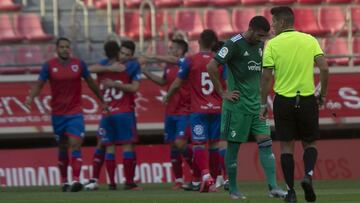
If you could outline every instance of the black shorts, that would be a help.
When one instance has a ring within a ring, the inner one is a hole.
[[[314,141],[319,138],[319,112],[318,105],[316,99],[314,95],[308,96],[300,96],[298,100],[294,97],[286,97],[276,94],[274,101],[273,108],[276,136],[278,140],[283,141],[290,141],[296,139],[300,139],[306,142],[310,142]]]

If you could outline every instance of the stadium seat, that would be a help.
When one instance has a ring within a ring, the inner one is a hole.
[[[140,8],[140,5],[142,0],[125,0],[124,2],[126,7],[129,8]]]
[[[103,9],[107,8],[107,0],[96,0],[96,2],[94,2],[96,8]],[[111,0],[112,9],[113,8],[118,8],[119,6],[119,0]]]
[[[21,4],[14,3],[13,0],[1,0],[0,3],[0,11],[19,11],[21,8],[22,7]]]
[[[296,8],[292,11],[294,11],[295,20],[294,25],[296,30],[298,30],[302,32],[308,33],[315,36],[322,36],[330,32],[330,30],[326,30],[321,28],[318,24],[318,22],[313,9],[311,8]]]
[[[125,12],[125,36],[122,37],[128,37],[134,40],[139,40],[140,33],[139,26],[139,19],[140,17],[139,12]],[[151,29],[150,24],[147,23],[145,18],[144,38],[148,40],[151,36]],[[120,36],[120,24],[119,17],[116,17],[116,21],[115,19],[116,24],[115,29],[117,34],[118,33]],[[147,15],[146,13],[145,16]]]
[[[326,3],[341,4],[346,4],[351,3],[352,0],[325,0]]]
[[[323,0],[297,0],[297,3],[302,4],[321,4]]]
[[[269,0],[271,4],[278,5],[285,5],[295,3],[296,0]]]
[[[9,65],[13,65],[15,60],[14,61],[15,57],[14,51],[11,46],[0,46],[0,64],[1,66],[6,65],[4,66]]]
[[[324,41],[325,52],[327,56],[332,55],[345,55],[349,54],[349,51],[346,38],[326,38]],[[338,57],[336,58],[328,58],[327,60],[330,66],[331,65],[337,65],[344,66],[348,65],[349,61],[349,58],[347,57]]]
[[[211,0],[211,5],[218,6],[233,6],[240,3],[240,0]]]
[[[241,10],[233,10],[232,17],[232,21],[234,30],[239,33],[246,31],[248,29],[249,23],[252,17],[256,16],[257,14],[255,9],[243,9]]]
[[[353,54],[360,54],[360,37],[354,37],[353,40]],[[360,56],[356,57],[354,59],[354,65],[360,65]]]
[[[183,2],[184,6],[191,7],[205,7],[210,4],[211,0],[183,0]]]
[[[47,34],[44,32],[41,23],[40,18],[37,14],[33,13],[21,13],[23,14],[14,15],[14,24],[15,28],[21,36],[23,36],[26,40],[33,41],[48,41],[53,39],[53,35]]]
[[[0,42],[18,42],[24,39],[23,38],[23,37],[16,32],[13,27],[13,25],[11,22],[9,15],[5,14],[0,14]]]
[[[261,5],[265,4],[269,2],[269,0],[240,0],[242,5]]]
[[[156,41],[155,49],[156,54],[163,55],[167,54],[168,48],[168,47],[165,43],[164,41]],[[148,45],[146,52],[148,54],[152,54],[152,51],[154,48],[152,44],[153,43],[149,43],[149,47]]]
[[[164,29],[165,27],[165,18],[167,15],[168,28],[167,32],[170,36],[171,35],[174,28],[174,24],[173,15],[169,12],[168,12],[165,17],[165,12],[161,11],[158,11],[157,10],[155,19],[156,23],[156,31],[157,35],[161,38],[165,38],[164,37],[166,33]],[[150,13],[147,13],[146,16],[146,21],[148,25],[151,25],[151,17]]]
[[[351,7],[351,12],[352,24],[354,31],[359,31],[360,29],[360,7]]]
[[[215,10],[205,10],[204,16],[205,26],[206,29],[211,29],[213,30],[217,33],[218,37],[222,39],[227,38],[235,34],[236,33],[233,29],[231,23],[228,11],[224,9],[217,9]]]
[[[177,10],[175,14],[175,27],[178,29],[182,30],[188,34],[189,39],[197,39],[202,31],[204,30],[204,27],[202,23],[200,14],[197,11],[193,10]]]
[[[200,50],[200,49],[198,41],[190,41],[189,44],[189,50],[187,55],[191,55],[199,52]]]
[[[176,7],[181,6],[183,4],[182,0],[153,0],[154,3],[157,8],[161,8]]]
[[[49,44],[47,45],[46,45],[42,47],[42,51],[44,54],[44,60],[48,60],[57,56],[56,52],[56,48],[55,44]]]
[[[333,34],[340,32],[343,33],[343,34],[347,32],[347,28],[345,26],[345,16],[341,7],[335,6],[331,6],[333,7],[320,7],[319,12],[319,22],[320,28],[325,29],[327,29]]]
[[[43,51],[39,45],[28,45],[26,46],[21,46],[16,49],[16,53],[15,60],[18,65],[29,65],[42,64],[44,61]]]
[[[259,16],[260,15],[264,16],[269,22],[271,26],[272,23],[272,15],[270,9],[264,9],[260,10]]]

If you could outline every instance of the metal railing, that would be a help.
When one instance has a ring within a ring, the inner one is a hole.
[[[139,22],[139,49],[142,54],[144,51],[144,37],[145,17],[145,6],[148,5],[150,9],[151,26],[152,48],[153,46],[152,53],[153,54],[157,53],[156,52],[156,27],[155,16],[156,12],[155,7],[152,1],[150,0],[143,0],[140,5],[139,14],[140,15]]]
[[[75,26],[76,28],[76,13],[78,8],[80,8],[81,9],[83,14],[84,28],[84,35],[85,41],[89,42],[90,43],[91,39],[90,41],[89,23],[89,19],[88,9],[84,3],[84,2],[80,0],[76,0],[73,5],[71,13],[72,19],[73,17],[71,27],[72,27],[72,31],[76,31]],[[75,34],[77,33],[72,33]]]

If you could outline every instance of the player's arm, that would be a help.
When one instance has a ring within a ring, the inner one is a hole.
[[[167,81],[165,78],[166,77],[162,77],[155,74],[148,70],[148,68],[142,68],[142,73],[149,79],[159,85],[162,86],[166,85]]]
[[[89,70],[91,73],[95,73],[110,72],[121,72],[125,70],[125,66],[123,64],[117,63],[113,63],[112,65],[108,65],[96,64],[89,66]]]
[[[220,79],[219,69],[220,63],[218,62],[214,59],[212,59],[207,65],[207,70],[209,74],[211,80],[217,93],[224,99],[225,99],[229,100],[233,102],[239,99],[239,92],[237,91],[229,91],[229,92],[223,89]]]
[[[265,120],[267,117],[268,110],[267,99],[273,80],[273,70],[275,67],[274,57],[272,53],[272,46],[271,41],[269,41],[264,49],[263,59],[262,64],[262,73],[260,85],[261,85],[261,90],[260,88],[261,93],[260,110],[260,114],[259,116],[261,120]]]
[[[162,62],[174,64],[177,64],[179,59],[178,57],[170,55],[143,55],[143,58],[144,56],[146,62]]]
[[[319,68],[320,72],[320,76],[321,88],[319,96],[318,94],[317,97],[319,106],[322,106],[324,103],[326,98],[327,92],[328,81],[329,75],[329,70],[327,62],[322,50],[321,49],[319,44],[317,40],[315,39],[314,38],[314,42],[316,46],[314,55],[315,55],[314,59],[316,64]]]
[[[122,83],[118,81],[114,81],[110,79],[106,79],[102,81],[102,83],[104,86],[104,88],[115,88],[122,91],[126,92],[130,92],[132,93],[137,92],[140,86],[140,82],[135,80],[134,79],[131,83],[127,84]]]
[[[170,87],[166,95],[164,96],[163,101],[165,103],[167,103],[172,96],[178,91],[181,86],[183,82],[183,79],[182,79],[178,77],[173,81],[173,82]]]
[[[44,64],[43,64],[41,69],[39,75],[38,81],[34,84],[29,92],[29,96],[26,98],[25,105],[28,109],[31,109],[31,104],[34,98],[39,95],[40,92],[46,82],[49,77],[48,64],[46,63]]]
[[[91,76],[89,76],[85,78],[84,79],[89,87],[96,96],[98,98],[103,102],[103,99],[99,89],[94,80]]]

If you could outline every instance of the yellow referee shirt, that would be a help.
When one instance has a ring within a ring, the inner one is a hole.
[[[300,91],[300,95],[307,96],[314,94],[315,89],[314,84],[314,61],[316,57],[324,54],[316,38],[308,34],[292,30],[287,30],[268,41],[268,42],[264,50],[263,61],[263,68],[274,68],[275,78],[274,91],[278,94],[287,97],[295,97],[297,91]]]

